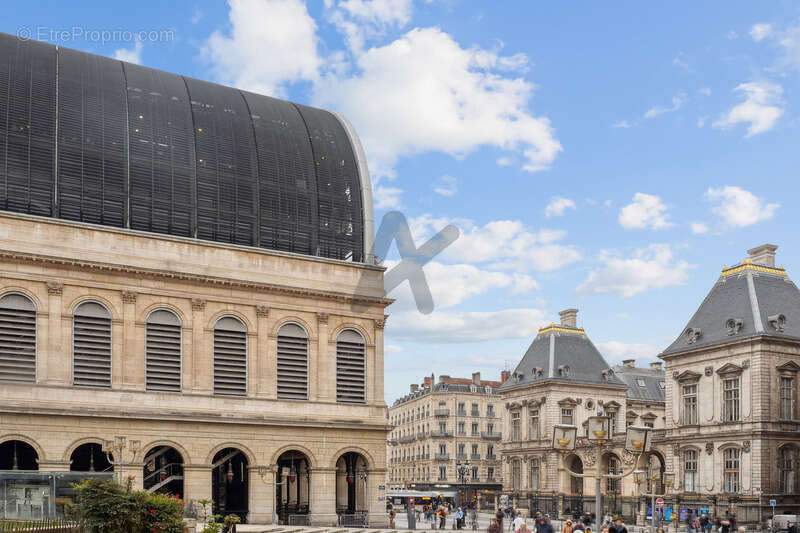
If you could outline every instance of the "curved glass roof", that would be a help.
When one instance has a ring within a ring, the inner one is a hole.
[[[348,123],[334,113],[86,53],[0,34],[0,210],[4,210],[104,225],[365,263],[371,243],[372,215],[369,178],[360,144]]]

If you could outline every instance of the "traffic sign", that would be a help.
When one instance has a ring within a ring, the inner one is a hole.
[[[660,509],[663,509],[664,505],[664,499],[662,498],[657,498],[655,504],[656,502],[656,507]]]
[[[775,507],[777,502],[776,501],[775,499],[771,499],[769,502],[770,506]]]

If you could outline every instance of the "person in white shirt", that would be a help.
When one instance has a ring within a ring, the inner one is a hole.
[[[513,521],[513,526],[515,533],[519,533],[519,530],[521,526],[525,523],[523,517],[522,519],[521,513],[517,513],[516,516]]]

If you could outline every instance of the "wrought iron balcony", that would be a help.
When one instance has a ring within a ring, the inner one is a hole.
[[[501,440],[502,436],[502,434],[497,432],[481,432],[481,436],[483,439],[494,440]]]
[[[410,435],[403,436],[398,439],[397,438],[398,442],[402,444],[412,442],[416,440],[416,435],[412,434]]]
[[[474,461],[479,460],[480,460],[481,457],[479,453],[477,454],[471,454],[470,459]]]
[[[430,432],[430,436],[434,438],[444,438],[453,437],[453,432],[449,431],[434,430]]]
[[[434,416],[439,417],[449,417],[450,415],[450,409],[448,408],[439,408],[434,410]]]
[[[475,417],[479,417],[480,415],[479,411],[475,410],[473,410],[472,412],[471,410],[470,416]]]
[[[491,455],[487,455],[486,458],[487,461],[496,461],[498,460],[496,455],[492,454]]]
[[[437,461],[448,461],[451,459],[450,458],[449,454],[444,454],[439,453],[435,454],[434,459]]]
[[[466,460],[467,458],[467,454],[465,453],[457,453],[456,455],[456,459],[459,460]]]

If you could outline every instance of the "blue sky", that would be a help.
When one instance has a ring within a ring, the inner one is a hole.
[[[779,245],[778,263],[800,268],[800,239],[797,235],[800,155],[800,113],[797,106],[800,71],[800,5],[795,2],[564,2],[428,0],[234,0],[223,2],[139,2],[122,7],[110,2],[6,2],[0,32],[28,34],[50,42],[344,112],[356,126],[368,153],[379,217],[396,208],[410,219],[418,244],[446,224],[459,225],[463,236],[425,268],[437,307],[430,316],[417,313],[407,287],[397,288],[386,331],[386,398],[389,403],[428,373],[468,376],[474,369],[494,378],[506,364],[513,369],[540,326],[556,320],[559,309],[579,307],[579,322],[611,363],[634,356],[641,364],[652,359],[676,337],[718,276],[720,267],[742,261],[748,248],[767,242]],[[156,31],[137,43],[124,34],[100,43],[92,30]]]

